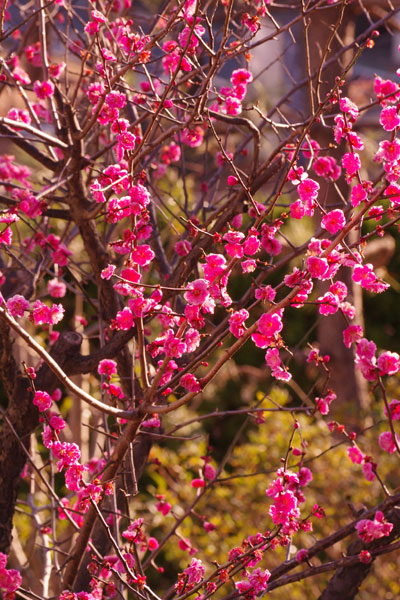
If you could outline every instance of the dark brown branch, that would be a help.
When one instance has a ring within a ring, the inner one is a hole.
[[[35,160],[50,170],[57,173],[60,169],[62,164],[60,161],[56,161],[51,158],[47,156],[39,150],[31,143],[23,138],[23,136],[13,130],[6,125],[0,122],[0,132],[7,136],[20,148],[24,151]]]

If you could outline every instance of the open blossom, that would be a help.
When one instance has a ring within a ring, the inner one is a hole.
[[[56,324],[62,320],[65,311],[64,307],[60,304],[54,304],[51,308],[46,305],[39,300],[36,300],[32,307],[32,319],[36,325],[47,324]]]
[[[131,310],[126,306],[123,310],[118,312],[115,318],[116,327],[121,330],[129,330],[134,324],[133,315]]]
[[[243,244],[243,249],[245,254],[251,256],[257,253],[260,247],[260,241],[256,235],[250,235],[245,241]]]
[[[376,155],[377,160],[384,158],[383,159],[389,162],[393,162],[397,161],[400,157],[400,141],[396,138],[393,140],[385,140],[379,143],[379,149]]]
[[[389,535],[393,528],[393,524],[387,521],[386,520],[382,511],[377,511],[374,520],[367,519],[363,519],[358,522],[355,527],[357,531],[358,536],[366,543],[371,543],[374,539],[378,539]]]
[[[241,337],[244,333],[246,329],[244,322],[249,318],[249,314],[246,309],[242,309],[231,314],[229,318],[229,329],[232,334],[237,338]]]
[[[79,491],[83,486],[82,484],[83,480],[83,476],[86,471],[88,471],[88,468],[78,463],[72,465],[66,470],[65,477],[65,484],[68,489],[72,491]]]
[[[225,108],[226,114],[235,116],[241,114],[242,110],[242,105],[240,100],[239,99],[232,96],[228,96],[225,100],[224,106]]]
[[[187,576],[187,584],[190,585],[200,583],[204,576],[205,570],[202,564],[201,560],[193,558],[192,559],[190,566],[185,569],[184,572]]]
[[[168,330],[164,342],[164,351],[166,355],[171,358],[180,358],[187,350],[186,343],[179,338],[174,336],[173,330]]]
[[[270,302],[274,301],[276,295],[276,291],[273,289],[271,285],[266,285],[268,286],[260,286],[262,287],[256,289],[254,294],[256,299],[258,300],[265,301],[270,301]]]
[[[350,348],[352,343],[357,342],[363,337],[363,328],[359,325],[351,325],[344,330],[343,331],[343,340],[345,345]]]
[[[351,118],[352,120],[356,120],[359,114],[359,110],[356,104],[346,97],[342,97],[339,102],[340,108],[342,112],[348,114]]]
[[[281,315],[277,312],[273,313],[264,313],[260,318],[258,322],[258,331],[264,336],[272,338],[278,333],[282,330],[283,326],[282,319]]]
[[[232,85],[236,86],[240,84],[247,84],[253,81],[253,76],[251,72],[244,68],[239,69],[235,70],[232,72],[231,79]]]
[[[364,455],[361,451],[357,446],[349,446],[347,450],[348,457],[349,457],[353,464],[362,464],[362,463],[364,459]]]
[[[17,570],[13,569],[6,569],[7,557],[4,553],[0,552],[0,593],[5,600],[13,600],[16,594],[15,593],[18,589],[22,583],[22,576]]]
[[[304,202],[306,202],[311,199],[316,199],[318,196],[318,191],[320,187],[317,182],[309,178],[302,181],[298,186],[297,190],[301,200]]]
[[[334,314],[338,311],[339,307],[339,301],[336,295],[333,294],[329,291],[322,296],[317,299],[317,303],[319,306],[319,313],[325,316],[329,315]]]
[[[60,442],[54,442],[52,446],[52,451],[54,455],[57,460],[57,467],[59,471],[69,467],[74,464],[78,462],[80,458],[80,452],[79,448],[76,443]]]
[[[329,233],[334,234],[341,230],[345,226],[346,220],[343,211],[339,209],[335,209],[324,215],[321,222],[322,227],[326,229]]]
[[[291,373],[288,370],[286,366],[282,366],[278,348],[269,348],[266,353],[265,359],[267,364],[271,370],[271,375],[276,379],[282,381],[290,381],[292,377]]]
[[[396,128],[400,126],[400,116],[399,118],[397,107],[393,106],[383,108],[380,117],[380,123],[385,131],[392,131]]]
[[[184,388],[191,392],[197,393],[201,391],[201,387],[199,382],[195,376],[189,373],[187,373],[181,377],[180,383]]]
[[[189,146],[193,148],[200,146],[202,144],[204,136],[204,130],[200,126],[196,126],[189,129],[184,129],[181,134],[182,142]]]
[[[400,371],[400,358],[397,353],[393,352],[386,351],[379,356],[377,360],[377,366],[379,370],[379,376],[389,375],[393,375]]]
[[[23,296],[16,294],[7,300],[6,305],[7,309],[11,316],[16,317],[24,317],[24,312],[30,308],[30,304],[28,300],[26,300]]]
[[[358,342],[356,350],[356,354],[355,363],[357,367],[361,370],[362,374],[367,381],[374,381],[377,375],[376,370],[376,359],[375,355],[376,349],[376,345],[364,338]]]
[[[396,450],[396,444],[393,435],[391,431],[385,431],[379,435],[378,441],[381,448],[388,453],[393,454]],[[400,438],[396,435],[396,442],[399,447]]]
[[[340,177],[341,171],[341,167],[337,163],[336,158],[329,156],[321,156],[314,161],[313,165],[313,169],[318,176],[335,181]]]
[[[192,305],[202,305],[207,299],[209,295],[207,282],[203,279],[199,279],[193,281],[188,284],[188,290],[184,295],[185,300]]]
[[[66,284],[58,278],[54,278],[49,281],[47,286],[49,295],[53,297],[54,298],[61,298],[65,296],[66,292]]]
[[[315,256],[308,257],[306,262],[307,268],[312,278],[324,279],[329,269],[329,265],[327,259]]]
[[[143,244],[131,250],[131,258],[133,262],[142,266],[147,266],[153,259],[156,256],[148,244]]]
[[[374,283],[376,279],[375,275],[373,271],[373,267],[372,264],[366,264],[364,265],[356,265],[353,271],[352,278],[354,282],[359,284],[363,287],[368,288],[368,286]]]
[[[286,492],[281,492],[275,496],[274,501],[269,510],[269,513],[275,525],[280,524],[284,526],[289,524],[291,520],[299,517],[300,512],[298,508],[298,500],[292,491],[287,490]]]
[[[290,209],[291,217],[298,220],[302,219],[305,215],[306,214],[306,210],[305,206],[301,200],[299,199],[298,199],[290,205]]]
[[[97,370],[100,375],[105,375],[109,380],[117,371],[117,366],[115,361],[110,359],[104,359],[99,362]]]
[[[335,400],[336,400],[336,394],[331,390],[329,390],[327,394],[323,397],[319,397],[315,398],[315,400],[317,408],[322,415],[327,415],[329,412],[330,408],[330,404]]]
[[[268,580],[270,579],[271,575],[270,571],[266,569],[263,571],[259,568],[254,569],[252,573],[248,573],[247,580],[238,581],[236,585],[239,591],[249,597],[255,598],[259,594],[261,594],[267,590],[268,584]]]
[[[115,271],[116,267],[113,265],[109,264],[108,266],[104,268],[101,272],[101,278],[103,279],[110,280],[113,275]]]
[[[346,153],[342,159],[342,165],[345,170],[349,176],[353,176],[361,167],[361,161],[359,155],[356,153]]]
[[[352,188],[351,193],[351,203],[353,207],[357,207],[359,204],[367,199],[367,192],[363,185],[361,184],[357,184]]]
[[[52,400],[50,396],[47,392],[38,390],[34,395],[33,404],[36,405],[41,412],[45,411],[50,408],[52,404]]]
[[[358,265],[354,268],[352,278],[354,282],[360,284],[364,288],[375,293],[381,293],[385,291],[390,285],[378,279],[374,273],[373,268],[371,264],[366,264],[364,265]]]
[[[39,81],[35,81],[34,84],[34,91],[38,98],[41,99],[45,99],[53,95],[54,93],[54,88],[55,90],[54,84],[50,81],[45,81],[41,82]]]

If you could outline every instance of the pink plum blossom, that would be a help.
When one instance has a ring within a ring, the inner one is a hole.
[[[231,314],[229,318],[229,330],[234,336],[238,338],[242,337],[246,329],[244,322],[249,318],[249,314],[246,309],[242,309]]]
[[[399,118],[397,107],[393,106],[389,106],[391,107],[386,107],[382,110],[379,121],[383,128],[387,131],[392,131],[400,126],[400,116]]]
[[[22,296],[17,294],[8,299],[6,303],[7,309],[11,316],[16,317],[23,317],[25,311],[29,310],[30,306],[29,301]]]
[[[45,411],[50,408],[52,404],[52,400],[50,396],[47,392],[38,390],[40,391],[36,391],[34,396],[33,403],[35,405],[38,407],[39,411]]]
[[[180,380],[180,384],[186,389],[190,392],[192,392],[197,393],[201,391],[201,387],[199,382],[195,376],[189,373],[185,373]]]
[[[329,233],[334,234],[341,230],[345,226],[346,220],[343,211],[339,209],[335,209],[324,215],[321,222],[322,227],[326,229]]]
[[[207,299],[209,295],[208,286],[207,282],[203,279],[198,279],[193,281],[188,284],[188,289],[184,295],[185,300],[192,305],[202,305]]]
[[[38,98],[41,99],[45,99],[53,95],[54,93],[54,84],[50,81],[45,81],[41,82],[39,81],[35,81],[34,84],[34,91]]]
[[[357,342],[363,337],[363,328],[359,325],[351,325],[343,330],[343,340],[345,345],[350,348],[352,343]]]
[[[308,270],[312,278],[323,279],[328,272],[329,266],[328,261],[324,258],[320,258],[316,256],[310,256],[306,262]]]
[[[361,161],[359,155],[356,153],[345,153],[342,159],[342,165],[345,170],[350,177],[354,175],[361,167]]]
[[[100,375],[104,375],[109,379],[110,379],[112,375],[116,374],[117,370],[117,365],[115,361],[110,359],[104,359],[99,362],[98,366],[97,371]]]
[[[397,353],[393,352],[386,351],[379,356],[377,360],[377,366],[379,370],[379,376],[389,375],[393,375],[399,372],[400,368],[400,358]]]
[[[393,435],[391,431],[386,431],[380,434],[378,439],[379,445],[382,449],[383,450],[391,454],[393,454],[396,450],[396,444],[394,440]],[[400,440],[396,433],[396,439],[398,446],[400,441]]]
[[[357,531],[358,536],[366,543],[371,543],[374,539],[378,539],[389,535],[393,528],[393,524],[387,521],[386,520],[382,511],[377,511],[374,520],[362,519],[357,523],[355,527]]]

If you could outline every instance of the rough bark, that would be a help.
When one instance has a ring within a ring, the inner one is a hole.
[[[374,561],[372,560],[369,564],[360,563],[339,569],[330,580],[326,588],[321,595],[318,600],[352,600],[356,597],[363,582],[370,572]],[[386,515],[387,520],[392,523],[394,526],[390,535],[379,539],[369,544],[365,544],[359,539],[349,546],[347,556],[357,555],[363,550],[370,550],[379,548],[387,545],[397,539],[400,534],[400,509],[396,508]]]
[[[8,405],[5,411],[0,436],[0,552],[8,553],[12,538],[12,521],[19,484],[19,479],[27,458],[26,452],[30,447],[30,436],[37,426],[39,421],[39,413],[36,407],[32,402],[29,380],[25,377],[15,360],[13,353],[13,343],[8,326],[0,320],[0,379],[8,400]],[[61,367],[67,362],[70,356],[76,354],[79,350],[82,340],[81,336],[74,332],[63,332],[57,341],[51,354],[59,363]],[[38,372],[35,382],[37,389],[44,389],[52,394],[58,383],[57,378],[47,366],[43,365]]]

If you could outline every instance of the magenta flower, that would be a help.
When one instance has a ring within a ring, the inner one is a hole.
[[[328,261],[324,258],[320,258],[316,256],[310,256],[306,262],[307,268],[311,276],[311,277],[319,279],[324,279],[329,269]]]
[[[349,457],[353,464],[362,464],[363,461],[365,456],[357,446],[350,446],[347,450],[348,457]]]
[[[197,393],[201,391],[201,387],[199,382],[197,378],[193,375],[189,373],[185,373],[180,380],[180,384],[186,389],[190,392],[192,392]]]
[[[357,184],[352,188],[351,193],[351,203],[353,207],[357,207],[360,203],[367,199],[367,192],[362,184]]]
[[[272,338],[278,333],[282,330],[283,326],[281,315],[277,313],[264,313],[260,318],[258,322],[258,331],[263,335],[267,337]]]
[[[132,249],[131,256],[132,261],[137,264],[141,266],[146,266],[155,258],[155,254],[148,244],[144,244]]]
[[[134,324],[133,319],[133,315],[131,311],[127,306],[123,310],[118,312],[115,319],[116,328],[120,330],[128,330],[133,327]]]
[[[49,295],[53,297],[54,298],[61,298],[65,296],[66,292],[66,284],[57,278],[52,278],[48,283],[47,287]]]
[[[389,375],[393,375],[397,373],[400,369],[400,357],[396,352],[392,352],[386,351],[379,356],[377,360],[377,366],[379,370],[379,376]]]
[[[192,559],[190,566],[185,569],[184,572],[187,576],[187,585],[194,585],[201,582],[204,576],[205,570],[200,560],[193,558]]]
[[[185,342],[184,342],[179,338],[174,336],[173,330],[168,330],[164,343],[164,351],[166,355],[171,358],[179,358],[187,351],[187,347]]]
[[[385,140],[380,143],[378,152],[376,156],[377,158],[381,158],[381,157],[385,160],[389,162],[393,162],[397,161],[400,157],[400,141],[396,139],[390,140]]]
[[[344,330],[343,331],[343,340],[345,345],[350,348],[352,343],[357,342],[363,337],[363,328],[359,325],[351,325]]]
[[[249,314],[246,309],[242,309],[231,314],[229,318],[229,329],[232,334],[237,338],[241,337],[244,333],[246,329],[244,322],[249,318]]]
[[[117,366],[115,361],[110,359],[104,359],[99,362],[97,370],[100,375],[104,375],[105,376],[109,379],[117,372]]]
[[[329,233],[334,234],[341,230],[345,226],[346,220],[343,211],[339,209],[335,209],[326,214],[322,219],[321,223],[322,227],[326,229]]]
[[[400,116],[399,118],[397,107],[393,106],[390,106],[383,109],[380,116],[380,123],[385,131],[392,131],[397,128],[400,124]]]
[[[36,95],[39,99],[45,99],[53,95],[54,93],[54,88],[55,90],[54,84],[50,81],[45,81],[41,82],[39,81],[35,81],[34,84],[34,91]]]
[[[391,431],[387,431],[380,434],[378,440],[379,445],[382,449],[383,450],[391,454],[395,452],[396,450],[396,445],[392,434]],[[396,436],[396,441],[398,442],[400,441],[397,435]]]
[[[76,443],[60,442],[55,441],[52,446],[52,451],[56,459],[58,460],[57,465],[58,470],[60,471],[71,466],[79,461],[80,457],[80,450]]]
[[[240,69],[235,70],[232,72],[231,79],[232,85],[236,86],[240,84],[245,84],[245,85],[253,81],[253,77],[252,73],[248,70],[244,68],[240,68]]]
[[[191,485],[192,487],[196,489],[205,487],[205,483],[204,479],[196,478],[192,480]]]
[[[30,304],[28,300],[26,300],[22,295],[16,294],[8,299],[6,303],[7,309],[11,316],[16,317],[24,317],[24,312],[30,308]]]
[[[209,295],[207,282],[203,279],[199,279],[193,281],[188,284],[188,290],[184,295],[185,300],[192,305],[202,305],[207,299]]]
[[[36,391],[35,396],[34,394],[33,404],[37,406],[39,410],[39,411],[43,412],[50,408],[52,404],[52,400],[50,396],[47,392],[38,390],[40,391]]]
[[[320,187],[318,183],[311,179],[307,178],[302,181],[298,186],[297,190],[301,200],[304,202],[314,199],[316,199],[318,195],[318,191]]]
[[[237,177],[232,175],[229,175],[227,178],[227,184],[232,187],[236,185],[239,181]]]
[[[101,278],[103,279],[110,280],[113,275],[115,271],[116,267],[113,265],[109,264],[108,266],[104,268],[101,272]]]
[[[364,519],[360,520],[355,526],[358,535],[365,543],[369,543],[376,539],[389,535],[393,528],[393,524],[387,521],[386,520],[382,511],[377,511],[374,520]]]
[[[342,97],[339,102],[340,108],[342,112],[348,114],[354,122],[356,120],[359,114],[359,110],[356,104],[346,97]]]
[[[87,467],[86,467],[78,463],[72,465],[66,470],[65,477],[65,484],[68,489],[72,491],[79,491],[83,487],[82,483],[83,479],[83,474],[88,471]]]
[[[346,153],[342,159],[342,167],[347,171],[348,176],[352,176],[360,169],[361,165],[361,161],[359,155],[356,153]]]

